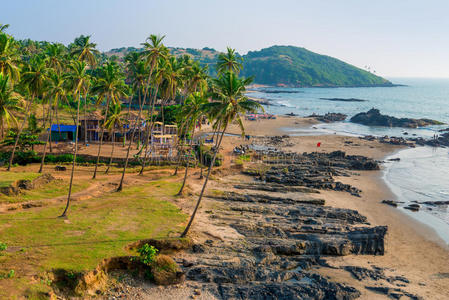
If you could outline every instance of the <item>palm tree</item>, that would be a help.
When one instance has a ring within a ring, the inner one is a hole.
[[[22,76],[23,83],[28,89],[31,95],[31,98],[28,102],[26,106],[24,118],[20,127],[19,128],[16,139],[9,162],[7,169],[8,172],[11,167],[13,161],[19,138],[28,119],[30,111],[31,105],[34,101],[35,98],[39,96],[43,89],[46,83],[48,70],[43,60],[38,57],[34,58]]]
[[[149,76],[147,82],[144,94],[144,103],[151,83],[154,83],[153,97],[150,101],[148,107],[148,113],[147,117],[149,121],[146,126],[146,131],[145,135],[147,138],[141,150],[145,149],[142,167],[139,174],[143,174],[146,160],[148,153],[148,147],[153,126],[153,119],[155,104],[159,90],[159,87],[162,81],[162,76],[161,71],[165,68],[160,66],[165,63],[166,63],[169,56],[169,51],[162,43],[162,41],[165,36],[150,35],[147,39],[145,43],[142,44],[145,49],[142,53],[142,58],[147,66],[150,66]]]
[[[92,92],[98,95],[98,104],[99,104],[106,99],[105,116],[104,114],[103,125],[106,122],[110,103],[119,103],[119,99],[125,97],[127,93],[127,89],[126,85],[123,80],[123,74],[119,71],[118,66],[114,63],[109,62],[99,70],[99,77],[96,83],[92,88]],[[97,158],[93,176],[94,180],[96,177],[100,157],[103,140],[105,127],[101,126],[100,141],[98,149]]]
[[[124,116],[125,112],[122,112],[120,103],[112,103],[109,107],[108,119],[106,121],[104,125],[104,126],[111,134],[112,148],[110,156],[110,158],[108,166],[104,174],[108,174],[110,168],[113,160],[113,156],[115,143],[115,134],[116,128],[121,128],[123,132],[124,118]]]
[[[64,84],[65,84],[64,78],[54,71],[49,73],[48,91],[47,91],[50,98],[49,103],[49,121],[50,127],[46,142],[44,148],[43,154],[41,160],[41,164],[38,173],[42,172],[45,160],[47,144],[50,142],[50,153],[51,151],[51,138],[50,140],[51,135],[52,117],[54,112],[56,112],[58,131],[60,135],[60,127],[59,120],[57,112],[58,112],[58,107],[60,99],[66,92]]]
[[[53,69],[58,75],[60,75],[63,69],[63,56],[65,52],[65,48],[64,45],[57,43],[52,43],[47,45],[46,51],[45,53],[48,67]]]
[[[189,96],[185,102],[182,108],[181,114],[182,118],[188,122],[185,127],[184,133],[191,131],[189,151],[191,152],[194,138],[195,129],[198,122],[200,122],[205,115],[205,110],[208,99],[197,92]],[[190,163],[189,159],[192,153],[188,153],[186,160],[186,164],[184,177],[182,185],[177,195],[182,195],[183,190],[187,179],[189,164]]]
[[[20,78],[20,73],[18,65],[19,61],[19,57],[13,38],[5,34],[0,32],[0,74],[8,75],[12,82],[17,82]]]
[[[9,28],[10,25],[8,24],[1,24],[0,22],[0,32],[4,32],[7,28]]]
[[[75,39],[73,44],[71,44],[71,55],[80,61],[84,61],[86,62],[92,67],[96,65],[96,59],[95,55],[99,55],[99,50],[95,49],[96,45],[95,43],[91,43],[90,40],[91,36],[87,36],[81,35],[81,36]]]
[[[140,134],[141,122],[143,108],[146,103],[146,99],[145,95],[142,103],[141,96],[144,91],[145,80],[149,75],[148,73],[149,71],[144,62],[139,61],[139,57],[130,58],[126,59],[128,64],[127,68],[131,79],[134,90],[137,92],[139,100],[139,112],[133,124],[131,130],[131,122],[130,124],[131,134],[128,145],[126,157],[119,186],[118,185],[117,192],[121,191],[123,188],[123,183],[129,159],[130,150],[135,136],[136,131],[138,130]],[[140,135],[138,140],[140,141]]]
[[[83,85],[83,77],[86,71],[86,63],[78,61],[72,61],[69,67],[71,72],[65,76],[68,82],[69,82],[72,89],[74,95],[77,95],[77,110],[75,124],[76,128],[75,139],[75,148],[74,152],[72,165],[71,174],[67,199],[66,206],[63,212],[59,217],[66,217],[67,213],[70,203],[71,194],[72,190],[74,173],[78,149],[78,143],[79,123],[81,90]]]
[[[232,72],[236,72],[234,73],[239,74],[240,71],[243,67],[243,58],[234,51],[236,50],[229,47],[227,47],[227,52],[225,53],[220,53],[218,57],[217,65],[217,69],[218,73],[224,73],[227,71]]]
[[[5,123],[10,128],[12,123],[17,124],[17,120],[14,112],[20,109],[19,105],[18,107],[20,97],[18,93],[14,93],[13,88],[8,76],[4,76],[3,74],[0,74],[0,129],[1,139],[4,139]]]
[[[227,71],[227,72],[220,74],[218,78],[213,80],[213,90],[220,102],[213,102],[208,104],[208,106],[215,118],[215,123],[220,125],[221,132],[214,149],[214,154],[210,163],[206,177],[199,197],[189,222],[181,236],[185,237],[188,233],[200,204],[208,182],[212,168],[215,163],[216,157],[220,147],[225,132],[229,124],[236,121],[244,136],[244,128],[242,120],[242,115],[249,112],[255,112],[264,108],[261,105],[253,101],[251,101],[244,95],[245,91],[245,86],[251,83],[252,79],[253,78],[241,79],[232,71]]]
[[[145,145],[145,151],[144,156],[139,174],[143,174],[144,169],[146,165],[147,157],[149,153],[148,148],[153,127],[154,108],[158,92],[160,92],[162,98],[160,107],[161,107],[162,124],[164,121],[164,113],[163,109],[166,101],[176,98],[178,88],[182,83],[182,66],[174,56],[167,56],[166,58],[160,59],[157,72],[154,76],[156,88],[153,99],[151,109],[148,115],[149,123],[147,127],[147,137]]]

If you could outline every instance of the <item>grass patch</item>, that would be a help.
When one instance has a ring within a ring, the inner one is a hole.
[[[19,180],[32,180],[40,176],[42,174],[31,172],[14,172],[8,171],[10,172],[3,171],[5,172],[0,172],[1,176],[0,177],[0,188],[9,186],[13,183]]]
[[[82,202],[74,202],[70,208],[67,221],[56,217],[62,212],[64,204],[54,206],[22,211],[0,215],[0,234],[2,241],[7,244],[8,248],[17,249],[25,248],[27,250],[13,252],[0,263],[0,272],[7,272],[14,267],[16,271],[15,277],[7,280],[16,282],[14,288],[23,293],[22,284],[25,277],[24,273],[31,273],[40,274],[53,269],[64,269],[76,272],[93,269],[101,259],[115,256],[128,255],[124,246],[141,239],[166,237],[170,234],[178,234],[182,229],[181,224],[187,219],[179,208],[164,199],[174,197],[179,187],[179,183],[169,182],[163,179],[142,185],[124,189],[122,193],[113,193]],[[2,292],[3,281],[0,281],[0,297],[9,295]],[[27,282],[28,288],[35,283]],[[32,271],[28,270],[30,265],[32,261]]]
[[[68,190],[68,181],[62,181],[58,180],[41,186],[35,189],[29,190],[24,190],[18,195],[12,196],[8,196],[0,193],[0,203],[17,203],[31,201],[37,201],[46,199],[50,199],[61,196],[67,194]],[[76,193],[85,189],[89,186],[90,183],[87,180],[79,182],[74,181],[72,189],[72,193]]]

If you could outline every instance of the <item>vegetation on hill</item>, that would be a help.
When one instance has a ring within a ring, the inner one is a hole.
[[[389,81],[364,70],[358,68],[337,59],[324,55],[320,55],[302,48],[290,46],[274,46],[258,51],[253,51],[244,56],[244,68],[243,75],[248,76],[254,76],[257,83],[273,85],[282,84],[293,86],[365,86],[392,85]]]
[[[281,85],[307,87],[318,86],[328,87],[351,86],[388,86],[393,85],[389,81],[370,72],[361,69],[332,57],[315,53],[303,48],[292,46],[274,46],[258,51],[251,51],[242,57],[244,61],[244,66],[241,74],[247,77],[253,76],[255,83],[271,85]],[[186,55],[199,62],[203,66],[209,66],[208,71],[210,76],[216,76],[217,72],[215,67],[220,53],[214,49],[206,47],[202,49],[182,48],[168,48],[174,56],[179,57]],[[140,53],[141,49],[132,47],[126,48],[124,47],[106,52],[106,55],[116,55],[121,58],[128,53],[135,51]]]

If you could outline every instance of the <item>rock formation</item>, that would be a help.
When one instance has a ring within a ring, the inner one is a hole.
[[[374,108],[366,112],[359,113],[353,116],[350,120],[351,122],[365,125],[370,126],[375,126],[398,127],[415,128],[430,125],[440,125],[444,123],[429,119],[424,119],[402,118],[398,118],[386,115],[382,115],[378,109]]]

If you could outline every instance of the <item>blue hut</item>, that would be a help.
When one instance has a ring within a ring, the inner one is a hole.
[[[52,141],[75,141],[76,130],[77,126],[75,125],[52,124],[51,127],[51,137]]]

